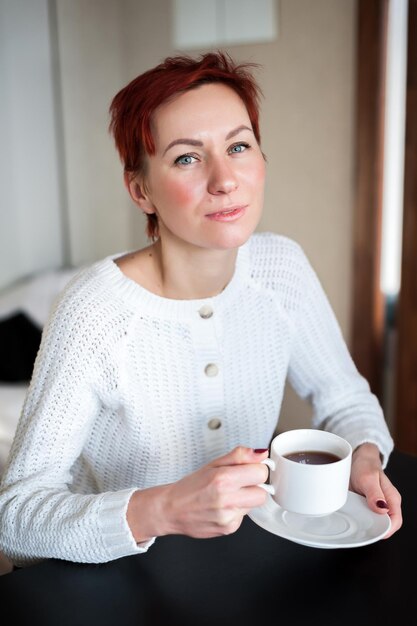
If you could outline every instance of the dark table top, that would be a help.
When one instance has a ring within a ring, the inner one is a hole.
[[[417,554],[417,458],[394,450],[386,471],[403,496],[403,527],[392,538],[356,548],[322,549],[303,546],[269,533],[246,517],[238,531],[231,536],[203,540],[174,536],[159,538],[147,554],[124,558],[102,565],[80,564],[51,560],[0,577],[0,593],[2,610],[11,614],[10,624],[76,626],[96,624],[100,626],[160,625],[227,626],[265,623],[272,614],[274,624],[284,620],[292,626],[308,626],[332,624],[378,626],[391,620],[394,624],[412,623],[417,615],[417,577],[415,573]]]

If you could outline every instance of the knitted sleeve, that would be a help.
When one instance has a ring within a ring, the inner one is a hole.
[[[117,317],[105,314],[102,310],[94,311],[94,299],[88,297],[86,286],[63,298],[45,327],[33,374],[0,489],[0,547],[16,565],[24,566],[44,558],[57,558],[80,562],[104,562],[127,555],[144,551],[148,546],[138,548],[127,524],[126,512],[129,499],[134,489],[95,494],[78,494],[71,491],[72,476],[71,469],[100,413],[101,397],[111,392],[108,381],[114,376],[114,372],[109,373],[109,355],[117,353],[117,344],[110,345],[108,338],[115,336],[114,329],[117,324]]]
[[[333,311],[316,274],[300,247],[294,242],[292,267],[294,272],[292,280],[298,303],[295,309],[295,331],[288,376],[289,381],[298,395],[311,401],[313,408],[313,426],[331,431],[347,439],[354,448],[362,443],[369,442],[375,443],[380,449],[385,467],[393,447],[393,442],[384,418],[383,412],[377,398],[371,391],[367,381],[358,371],[350,354]]]

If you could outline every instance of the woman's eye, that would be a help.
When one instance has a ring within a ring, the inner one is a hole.
[[[196,159],[197,158],[190,154],[186,154],[180,156],[176,158],[174,163],[177,165],[188,165],[193,163]]]
[[[231,145],[230,152],[233,153],[241,153],[243,152],[251,146],[245,142],[241,142],[232,146]]]

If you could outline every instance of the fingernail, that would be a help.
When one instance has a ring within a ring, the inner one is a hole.
[[[264,453],[268,451],[268,448],[256,448],[258,449],[254,449],[254,452],[259,454]]]
[[[378,508],[384,509],[388,509],[388,506],[387,502],[381,499],[379,500],[377,500],[376,504]]]

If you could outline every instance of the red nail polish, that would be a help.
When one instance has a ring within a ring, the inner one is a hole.
[[[387,509],[389,508],[387,502],[381,499],[379,500],[377,500],[376,504],[378,508]]]
[[[261,448],[257,448],[259,449],[254,449],[254,452],[260,454],[264,453],[268,451],[268,448],[263,449]]]

